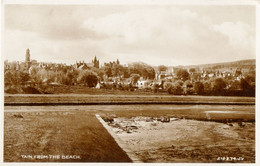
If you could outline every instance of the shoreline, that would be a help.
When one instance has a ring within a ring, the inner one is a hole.
[[[67,103],[60,103],[56,102],[48,103],[4,103],[4,106],[43,106],[68,105],[255,105],[255,103],[241,102],[233,103],[235,102],[220,102],[222,103],[214,102],[216,103],[210,102],[176,102],[172,101],[174,102],[89,102],[71,103],[73,102]]]

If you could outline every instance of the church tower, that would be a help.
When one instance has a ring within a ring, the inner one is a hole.
[[[27,48],[25,58],[25,63],[26,69],[29,69],[31,65],[30,56],[30,52],[29,48]]]
[[[27,48],[26,53],[25,62],[30,62],[30,52],[29,48]]]

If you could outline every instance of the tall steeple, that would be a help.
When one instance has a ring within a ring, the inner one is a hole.
[[[26,53],[25,62],[30,62],[30,52],[29,48],[27,48]]]
[[[99,68],[99,59],[98,61],[95,55],[94,60],[92,60],[92,62],[94,65],[94,67]]]

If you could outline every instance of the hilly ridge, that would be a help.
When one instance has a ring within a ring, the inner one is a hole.
[[[252,68],[250,69],[255,69],[256,63],[256,59],[246,59],[248,60],[243,60],[228,62],[215,63],[209,64],[190,65],[185,66],[181,66],[181,67],[188,68],[203,68],[205,69],[209,68],[216,69],[233,68],[248,69]]]

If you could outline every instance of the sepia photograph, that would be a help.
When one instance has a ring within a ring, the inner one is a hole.
[[[3,66],[3,106],[3,163],[55,163],[59,164],[66,163],[126,163],[130,164],[139,163],[203,164],[207,163],[220,164],[257,164],[256,108],[256,89],[257,3],[216,3],[166,3],[155,1],[146,1],[146,3],[61,3],[6,3],[2,5],[2,35],[1,66]]]

